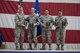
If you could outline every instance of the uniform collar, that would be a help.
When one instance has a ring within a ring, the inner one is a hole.
[[[51,15],[49,15],[44,15],[44,17],[47,17]]]

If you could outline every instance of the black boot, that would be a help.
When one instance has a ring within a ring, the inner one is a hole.
[[[49,44],[49,50],[51,50],[51,44]]]
[[[58,44],[56,50],[60,50],[60,48]]]
[[[26,50],[32,50],[32,44],[29,44],[29,48]]]
[[[37,43],[36,45],[35,43],[34,48],[33,50],[37,50]]]
[[[64,50],[64,45],[61,45],[61,50]]]
[[[24,50],[23,47],[23,45],[20,45],[20,50]]]
[[[18,46],[16,46],[15,50],[19,50]]]

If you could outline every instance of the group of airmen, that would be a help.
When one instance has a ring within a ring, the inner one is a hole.
[[[62,10],[58,10],[58,15],[55,19],[54,21],[53,17],[49,14],[49,10],[46,9],[44,12],[44,13],[43,17],[42,15],[40,19],[38,18],[39,16],[35,13],[35,9],[33,8],[31,8],[31,13],[26,19],[23,13],[23,7],[19,7],[19,11],[16,13],[15,18],[15,29],[16,27],[15,34],[15,46],[16,48],[14,49],[19,50],[24,50],[23,46],[24,38],[24,30],[27,25],[28,27],[28,37],[27,35],[28,39],[29,46],[27,50],[38,50],[37,49],[38,42],[37,37],[37,27],[40,23],[42,26],[42,35],[41,33],[42,39],[42,48],[39,49],[41,50],[45,50],[46,48],[45,49],[46,41],[46,37],[48,40],[49,50],[51,50],[51,45],[52,41],[51,36],[52,38],[51,34],[52,26],[54,25],[56,29],[55,28],[56,32],[56,46],[57,44],[56,50],[64,50],[65,35],[66,31],[65,28],[68,24],[67,20],[63,15],[63,11]],[[32,47],[32,36],[34,40],[34,49]],[[61,48],[60,46],[61,44]]]

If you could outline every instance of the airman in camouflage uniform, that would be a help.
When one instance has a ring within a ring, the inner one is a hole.
[[[41,50],[45,50],[46,41],[46,37],[48,40],[49,50],[51,50],[51,41],[52,43],[51,36],[51,32],[52,28],[51,28],[53,24],[53,19],[51,15],[49,15],[49,11],[47,10],[46,9],[44,13],[46,14],[43,16],[42,16],[41,20],[43,28],[42,31],[43,29],[42,34],[42,46]]]
[[[20,44],[20,48],[22,51],[23,47],[24,37],[24,33],[25,23],[24,14],[22,12],[23,10],[21,6],[19,9],[19,11],[15,16],[15,29],[16,27],[15,32],[15,43],[16,49],[19,49],[19,42]]]
[[[36,15],[34,11],[36,10],[33,8],[31,8],[31,13],[26,19],[27,23],[29,24],[28,27],[28,38],[29,46],[28,50],[32,50],[32,37],[33,37],[35,44],[35,48],[34,48],[36,51],[37,47],[37,42],[38,44],[37,35],[37,25],[39,24],[38,20],[38,16]]]
[[[66,33],[65,35],[66,31],[65,28],[68,24],[67,20],[63,15],[62,17],[63,12],[64,11],[60,10],[58,12],[58,17],[55,18],[55,22],[56,30],[56,43],[57,47],[56,50],[60,50],[59,44],[60,46],[60,39],[61,41],[61,50],[64,50],[63,45],[64,47],[65,37]]]

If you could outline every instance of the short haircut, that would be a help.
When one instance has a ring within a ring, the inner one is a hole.
[[[58,12],[63,12],[63,10],[58,10]]]
[[[46,9],[44,10],[48,10],[48,11],[50,10]]]

